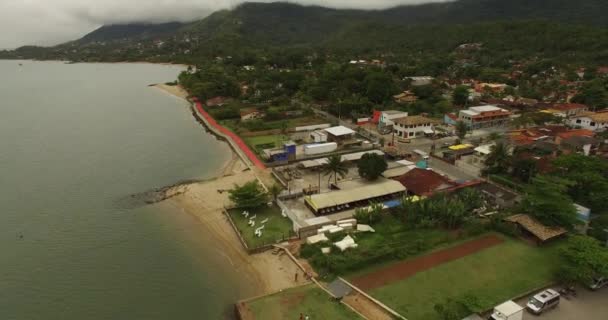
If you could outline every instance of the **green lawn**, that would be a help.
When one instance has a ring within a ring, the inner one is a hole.
[[[444,302],[449,298],[457,299],[466,294],[473,295],[479,299],[480,311],[490,308],[515,296],[550,283],[559,264],[558,252],[559,243],[546,247],[534,247],[517,240],[506,239],[506,242],[474,254],[433,268],[427,271],[419,273],[409,278],[386,286],[371,290],[370,294],[409,319],[430,320],[439,319],[433,308],[435,304]]]
[[[245,137],[243,138],[246,143],[251,147],[257,150],[256,146],[261,145],[270,144],[274,144],[275,146],[276,147],[281,145],[281,143],[288,140],[288,137],[283,135],[266,135],[262,136],[250,137]]]
[[[241,213],[245,210],[242,209],[232,209],[228,211],[240,233],[250,249],[252,249],[263,245],[275,243],[280,240],[289,238],[292,230],[292,222],[287,218],[282,217],[280,209],[276,206],[273,205],[272,207],[264,206],[254,210],[248,210],[250,213],[250,218],[255,215],[257,215],[255,228],[248,225],[249,219],[244,217]],[[255,229],[261,226],[261,221],[267,218],[268,219],[262,232],[262,237],[257,237],[254,233]]]
[[[261,298],[247,303],[247,305],[253,313],[256,319],[299,319],[300,313],[309,316],[311,320],[329,319],[334,320],[344,320],[361,319],[358,315],[340,303],[334,300],[325,292],[314,285],[309,285],[301,287],[289,289],[279,293]]]

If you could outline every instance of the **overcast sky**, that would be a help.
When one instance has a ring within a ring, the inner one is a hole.
[[[51,45],[78,38],[104,24],[136,22],[154,22],[189,21],[203,17],[216,10],[229,8],[246,1],[240,0],[0,0],[0,48],[13,48],[28,44]],[[429,2],[443,2],[448,0],[291,0],[290,2],[319,5],[338,8],[379,9],[405,4],[415,4]],[[256,0],[260,2],[273,2],[269,0]]]

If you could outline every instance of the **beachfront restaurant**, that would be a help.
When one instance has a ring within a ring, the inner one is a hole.
[[[402,196],[406,190],[402,184],[394,180],[387,179],[359,186],[355,188],[335,191],[307,196],[304,198],[306,206],[317,216],[320,216],[332,214],[360,207],[368,206],[372,202],[382,203]]]

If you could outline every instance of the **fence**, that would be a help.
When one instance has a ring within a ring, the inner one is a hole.
[[[263,244],[252,248],[248,246],[246,242],[242,236],[241,232],[234,222],[231,215],[226,211],[230,208],[224,208],[222,211],[227,218],[229,222],[236,234],[241,244],[248,254],[254,254],[263,252],[272,249],[275,244],[286,241],[298,239],[297,232],[294,230],[290,230],[287,235],[283,235],[282,239],[276,239],[267,243],[263,243]]]
[[[297,221],[298,221],[298,217],[280,200],[282,199],[277,199],[276,202],[279,207],[282,211],[284,213],[285,213],[292,222],[293,226],[293,231],[298,234],[298,231],[301,227]]]

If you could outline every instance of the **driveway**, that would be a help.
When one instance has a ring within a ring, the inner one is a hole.
[[[604,320],[608,319],[608,288],[604,288],[595,292],[580,288],[577,288],[578,296],[567,299],[562,297],[558,306],[554,309],[547,311],[539,316],[533,315],[526,311],[524,314],[524,320],[546,319],[551,320]],[[523,307],[527,302],[528,298],[516,301]]]

